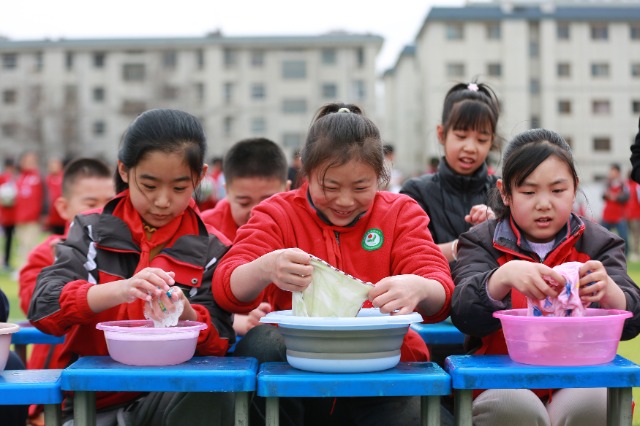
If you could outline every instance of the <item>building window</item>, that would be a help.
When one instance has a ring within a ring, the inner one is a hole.
[[[17,100],[17,94],[16,90],[8,89],[3,91],[3,103],[8,105],[11,104],[15,104]]]
[[[336,49],[334,48],[323,48],[321,51],[321,60],[322,64],[328,65],[332,65],[336,63],[337,62],[336,57],[337,59]]]
[[[264,117],[253,117],[251,120],[251,131],[255,134],[263,134],[266,130],[266,121]]]
[[[366,96],[366,85],[364,80],[354,80],[352,83],[353,98],[357,101],[361,101],[365,100]]]
[[[123,64],[123,81],[144,81],[146,72],[145,65],[143,64]]]
[[[73,85],[66,85],[64,88],[64,100],[65,106],[72,106],[77,104],[78,98],[78,93],[77,86]]]
[[[9,123],[3,123],[2,126],[2,135],[6,137],[13,137],[17,135],[19,127],[17,123],[13,122]]]
[[[137,101],[125,100],[122,105],[121,110],[122,114],[130,116],[136,116],[144,112],[147,108],[146,103],[142,101]]]
[[[231,116],[225,116],[223,120],[223,131],[225,136],[231,136],[233,132],[234,122],[234,118]]]
[[[607,100],[596,100],[592,101],[592,113],[595,115],[609,115],[610,113],[610,102]]]
[[[198,69],[201,70],[204,68],[205,62],[205,57],[203,49],[199,49],[195,51],[196,57],[196,64]]]
[[[233,49],[227,48],[225,48],[224,51],[223,63],[226,68],[234,67],[237,63],[237,51]]]
[[[307,100],[303,98],[289,98],[283,100],[282,105],[282,112],[285,113],[298,114],[307,112]]]
[[[230,103],[232,101],[234,89],[234,83],[230,82],[226,82],[225,84],[224,82],[223,93],[223,98],[226,103]]]
[[[611,151],[611,139],[608,137],[596,137],[594,138],[593,139],[593,150],[596,151]]]
[[[492,23],[488,23],[486,26],[486,36],[488,40],[500,40],[501,38],[501,26],[499,22],[494,22]]]
[[[604,41],[608,40],[608,25],[605,23],[592,23],[590,27],[591,39],[594,40]]]
[[[570,38],[570,24],[567,22],[557,22],[556,25],[556,36],[558,40],[569,40]]]
[[[356,50],[356,63],[358,67],[362,67],[364,66],[366,61],[365,58],[365,51],[362,47],[358,47]]]
[[[104,68],[106,55],[104,52],[94,52],[93,55],[93,64],[94,68]]]
[[[106,125],[104,121],[98,120],[93,123],[93,135],[97,136],[104,135],[106,131]]]
[[[337,85],[334,83],[323,83],[321,87],[321,97],[324,99],[336,99],[337,97]]]
[[[529,57],[532,58],[538,58],[539,56],[539,45],[538,41],[530,41],[529,44]]]
[[[303,145],[304,139],[304,134],[298,133],[284,133],[282,139],[284,147],[290,149],[297,149]]]
[[[446,76],[449,78],[464,78],[465,74],[465,66],[463,63],[459,63],[455,62],[457,63],[447,63],[446,66]]]
[[[529,91],[531,95],[538,95],[540,92],[540,83],[538,79],[534,78],[533,77],[530,81],[529,87]]]
[[[162,63],[164,68],[167,69],[175,69],[177,65],[177,52],[174,50],[170,50],[162,53]]]
[[[498,78],[502,76],[502,72],[501,65],[500,63],[490,63],[488,64],[487,65],[487,75],[490,77]]]
[[[250,58],[252,68],[253,67],[263,67],[264,65],[264,51],[262,50],[252,50]]]
[[[460,23],[448,23],[445,27],[445,38],[450,41],[457,40],[464,40],[464,25]]]
[[[197,102],[201,103],[204,101],[205,97],[205,87],[204,83],[200,82],[198,82],[194,84],[195,95]]]
[[[282,64],[282,77],[285,79],[306,79],[306,62],[301,60],[285,60]]]
[[[640,23],[631,23],[630,26],[630,39],[633,40],[640,40]]]
[[[564,115],[566,115],[571,114],[572,110],[572,106],[571,101],[567,100],[559,100],[558,103],[558,113]]]
[[[260,100],[265,99],[266,95],[266,91],[265,84],[263,83],[253,83],[251,86],[251,99],[256,100]]]
[[[35,71],[42,71],[42,70],[44,66],[44,57],[43,52],[36,52],[35,55],[35,63],[34,67]]]
[[[640,76],[640,63],[632,63],[631,66],[631,76],[634,78],[639,78]]]
[[[96,102],[103,102],[105,98],[105,91],[103,87],[95,87],[93,90],[93,100]]]
[[[16,69],[17,67],[17,61],[18,57],[16,53],[6,53],[2,55],[2,65],[3,69],[7,70],[12,69]]]
[[[532,115],[530,120],[531,122],[531,128],[534,129],[540,128],[540,119],[539,117],[534,115],[533,117]]]
[[[592,63],[591,66],[591,76],[595,78],[602,78],[609,77],[609,64],[607,63]]]
[[[640,100],[633,100],[632,103],[632,113],[635,114],[639,114],[640,112]]]
[[[65,59],[65,67],[67,71],[69,71],[73,69],[74,63],[74,52],[66,52]]]
[[[179,89],[177,86],[169,85],[164,85],[162,88],[162,99],[167,100],[174,100],[178,99],[179,95]]]
[[[563,62],[557,64],[557,77],[562,78],[569,78],[571,75],[571,64],[569,63]]]

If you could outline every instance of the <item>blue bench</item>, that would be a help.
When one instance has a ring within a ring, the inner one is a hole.
[[[76,426],[93,426],[95,422],[95,391],[180,392],[236,392],[235,425],[248,425],[249,401],[249,393],[255,390],[256,383],[257,361],[253,358],[231,357],[195,357],[188,361],[179,365],[157,367],[153,366],[130,366],[113,361],[109,356],[97,357],[82,357],[62,372],[61,388],[66,391],[74,391],[74,421]]]
[[[607,425],[612,426],[632,426],[632,387],[640,386],[640,366],[618,355],[611,363],[592,366],[536,366],[517,363],[511,360],[508,355],[457,355],[446,358],[445,370],[450,374],[455,401],[454,415],[458,426],[472,425],[472,391],[476,389],[513,389],[594,388],[608,387]]]
[[[429,362],[417,363],[407,363],[401,362],[394,368],[382,371],[367,373],[318,373],[300,370],[292,367],[287,363],[265,363],[261,365],[257,378],[257,395],[266,398],[266,426],[275,426],[279,424],[278,397],[364,397],[397,396],[422,396],[422,419],[424,425],[440,425],[440,396],[450,394],[450,378],[437,364]]]
[[[420,335],[427,345],[438,345],[463,344],[466,336],[461,332],[449,321],[446,320],[441,322],[432,324],[414,323],[409,326]]]
[[[27,360],[27,345],[32,344],[60,344],[64,342],[64,336],[54,336],[43,332],[27,323],[19,323],[20,328],[17,332],[12,334],[12,338],[11,342],[14,346],[15,351],[26,366]]]
[[[61,404],[63,397],[61,389],[61,370],[48,369],[50,370],[6,370],[0,373],[0,405],[13,405],[44,404],[45,419],[47,426],[60,425],[62,421]]]

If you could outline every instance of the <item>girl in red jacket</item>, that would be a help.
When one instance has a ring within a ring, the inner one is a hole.
[[[221,262],[215,276],[214,297],[225,309],[242,313],[249,312],[265,299],[277,310],[291,309],[291,292],[304,290],[310,283],[312,270],[309,254],[315,255],[349,274],[375,284],[364,307],[377,307],[384,313],[397,312],[403,315],[417,310],[427,322],[438,322],[448,317],[450,296],[453,286],[447,262],[428,232],[429,218],[416,202],[407,196],[377,190],[387,178],[379,129],[355,105],[329,104],[319,110],[310,128],[302,155],[303,172],[308,179],[298,190],[276,194],[254,207],[250,220],[238,230],[233,247]],[[319,424],[419,424],[419,398],[338,398],[332,409],[333,399],[308,401],[302,410],[300,400],[281,403],[281,422],[298,426],[315,420]],[[275,327],[266,325],[252,328],[236,347],[235,355],[256,356],[261,361],[286,361],[283,339]],[[403,345],[401,359],[405,361],[424,361],[428,359],[427,347],[417,333],[409,331]],[[252,418],[259,418],[262,413],[257,411]]]
[[[640,290],[627,274],[623,240],[597,224],[575,215],[572,211],[578,185],[578,177],[569,145],[557,133],[544,129],[534,129],[517,135],[504,152],[502,178],[497,183],[499,194],[494,207],[497,218],[478,225],[460,236],[458,263],[453,272],[456,286],[452,302],[451,320],[462,332],[470,336],[469,350],[476,354],[508,354],[499,320],[491,315],[497,310],[527,307],[527,298],[540,300],[558,295],[556,288],[548,284],[547,277],[564,284],[566,280],[552,267],[571,261],[581,262],[579,295],[583,303],[595,308],[630,310],[635,315],[625,322],[622,339],[632,339],[640,330]],[[557,390],[485,390],[473,401],[473,425],[568,425],[585,426],[606,424],[607,393],[605,388],[591,389],[568,388]]]
[[[115,190],[120,193],[102,209],[77,215],[65,240],[56,246],[56,262],[40,272],[29,310],[29,320],[42,331],[56,335],[66,334],[62,357],[73,361],[76,357],[108,354],[103,332],[96,329],[97,322],[116,320],[145,319],[145,306],[155,307],[150,316],[157,320],[160,315],[159,300],[165,307],[182,305],[180,319],[204,322],[209,328],[200,331],[195,354],[224,356],[234,337],[230,314],[218,307],[212,297],[211,282],[215,267],[228,248],[228,240],[201,220],[192,195],[206,171],[204,160],[206,141],[202,126],[194,116],[178,110],[156,109],[139,115],[125,133],[118,156]],[[154,392],[147,394],[131,392],[100,392],[96,399],[99,418],[107,425],[107,418],[130,425],[233,424],[232,394]],[[70,414],[71,406],[66,400],[64,414]]]

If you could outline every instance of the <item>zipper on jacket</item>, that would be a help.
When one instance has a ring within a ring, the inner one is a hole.
[[[335,234],[337,244],[340,245],[340,233],[338,231],[334,231],[334,236]]]

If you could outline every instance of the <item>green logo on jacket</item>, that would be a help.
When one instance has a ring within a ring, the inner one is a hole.
[[[381,230],[376,228],[372,228],[365,232],[361,244],[364,249],[368,251],[372,251],[378,249],[383,245],[384,239],[383,234]]]

